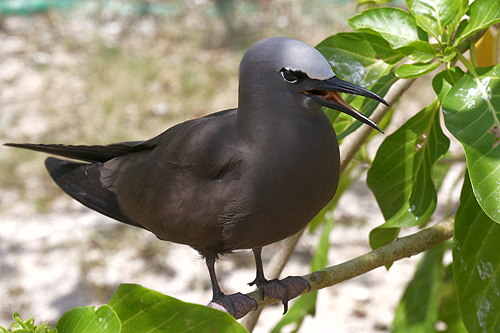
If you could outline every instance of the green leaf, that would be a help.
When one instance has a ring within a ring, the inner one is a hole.
[[[500,236],[500,226],[486,215],[478,204],[471,188],[470,179],[466,173],[460,199],[460,205],[456,214],[454,230],[454,242],[453,251],[454,273],[460,307],[463,321],[469,332],[498,332],[500,325],[500,254],[498,247]]]
[[[457,53],[457,49],[453,47],[447,47],[446,49],[445,47],[444,53],[442,56],[442,61],[444,62],[448,62],[452,60],[456,55]]]
[[[341,33],[331,36],[320,43],[316,47],[328,61],[332,66],[336,75],[345,80],[363,87],[368,87],[372,85],[389,73],[393,66],[403,58],[403,55],[399,52],[392,50],[389,45],[383,38],[369,34],[354,32],[348,33]]]
[[[56,326],[58,333],[120,333],[120,321],[111,307],[107,305],[103,305],[95,311],[95,307],[93,306],[75,308],[65,313],[59,320]]]
[[[438,291],[440,290],[442,266],[442,262],[445,246],[444,244],[440,244],[425,253],[417,268],[414,278],[409,284],[400,303],[396,309],[392,332],[397,333],[401,332],[408,333],[426,333],[435,331],[435,326],[438,316]]]
[[[480,30],[485,29],[494,24],[500,22],[500,1],[496,0],[475,0],[470,6],[470,21],[460,33],[456,36],[455,46],[459,44],[467,38]]]
[[[421,76],[425,75],[435,70],[439,66],[441,62],[435,62],[433,63],[423,63],[405,64],[401,66],[396,70],[396,74],[399,78],[406,79],[410,79],[417,78]]]
[[[449,146],[449,140],[442,132],[439,121],[439,103],[437,100],[409,120],[394,133],[386,138],[379,149],[367,176],[367,185],[374,194],[386,220],[385,224],[380,227],[389,228],[411,227],[425,222],[435,210],[437,199],[437,195],[431,175],[431,169],[433,165],[441,155],[445,154]]]
[[[372,249],[376,249],[390,243],[395,239],[396,239],[399,233],[400,228],[384,228],[378,227],[373,229],[370,233],[369,238],[369,242]]]
[[[449,69],[444,70],[435,76],[432,83],[434,91],[435,91],[441,103],[442,104],[447,95],[451,89],[462,77],[465,73],[458,67],[454,67]]]
[[[123,333],[147,332],[152,333],[157,333],[169,331],[174,332],[216,332],[220,333],[225,332],[229,333],[236,332],[248,332],[245,328],[238,323],[233,317],[224,312],[201,305],[188,303],[183,302],[174,298],[146,288],[138,285],[130,284],[121,284],[108,303],[113,309],[121,320]]]
[[[458,2],[458,6],[459,6],[455,15],[451,22],[448,25],[448,31],[451,32],[455,30],[455,29],[459,24],[464,16],[469,10],[469,1],[467,0],[455,0]],[[457,37],[461,35],[457,33]]]
[[[414,61],[419,62],[425,63],[430,61],[437,57],[436,50],[426,41],[415,41],[397,50],[401,52],[406,55],[405,56]]]
[[[416,24],[425,31],[433,36],[439,41],[443,42],[440,37],[446,33],[445,26],[452,21],[460,6],[460,1],[454,0],[407,0],[406,2],[409,10],[416,19]]]
[[[295,323],[294,331],[297,331],[301,326],[306,316],[308,315],[315,316],[317,292],[313,292],[301,296],[293,305],[280,321],[273,329],[270,333],[279,333],[283,327]],[[326,267],[327,263],[328,252],[330,247],[329,237],[333,224],[333,215],[328,219],[326,223],[311,263],[311,271],[315,271],[320,270]]]
[[[341,133],[337,135],[339,142],[364,124],[347,115],[341,113],[337,119],[337,121],[334,125],[336,133]],[[357,95],[351,103],[349,104],[369,118],[370,116],[380,103],[372,99]],[[374,85],[368,90],[370,90],[383,98],[391,87],[398,79],[393,72],[391,72],[383,77]]]
[[[438,294],[440,300],[439,304],[439,315],[438,319],[446,324],[447,328],[443,333],[468,333],[468,332],[464,325],[462,320],[458,303],[458,298],[456,290],[456,287],[453,275],[453,264],[449,264],[445,270],[445,275],[442,281]]]
[[[463,146],[466,154],[467,164],[476,198],[487,215],[496,222],[500,222],[500,210],[499,206],[500,192],[500,148],[498,144],[500,140],[499,120],[500,114],[500,65],[496,67],[477,68],[475,74],[465,73],[450,89],[443,101],[443,111],[446,127],[460,142]],[[441,85],[450,86],[447,81]],[[437,80],[444,80],[441,76]]]
[[[389,42],[392,48],[395,49],[405,46],[415,41],[420,40],[415,19],[411,14],[403,10],[395,8],[374,8],[362,12],[362,13],[348,20],[349,25],[355,30],[369,33],[379,35]]]

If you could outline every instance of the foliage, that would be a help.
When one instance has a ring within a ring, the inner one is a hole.
[[[32,319],[23,322],[17,313],[13,315],[15,320],[10,331],[0,326],[0,332],[31,333],[90,333],[163,332],[167,331],[178,332],[194,332],[240,333],[249,332],[242,326],[229,314],[200,305],[187,303],[137,285],[124,284],[119,286],[107,305],[103,305],[96,310],[93,306],[75,308],[65,313],[58,321],[55,329],[50,330],[46,324],[35,326]]]
[[[438,322],[445,323],[448,332],[464,332],[499,331],[500,297],[498,275],[500,255],[492,246],[498,240],[500,184],[500,122],[500,66],[491,63],[479,68],[475,56],[475,45],[489,26],[500,22],[500,3],[495,0],[477,0],[470,4],[465,0],[407,0],[408,11],[395,8],[371,8],[350,19],[349,24],[356,32],[340,33],[326,39],[317,46],[330,63],[339,77],[369,88],[383,96],[394,83],[401,79],[413,79],[428,75],[440,69],[433,79],[433,87],[436,94],[435,100],[383,140],[368,172],[367,184],[375,196],[386,221],[370,233],[370,243],[375,249],[395,240],[401,228],[426,225],[432,219],[437,203],[437,191],[446,173],[436,169],[436,162],[448,154],[450,140],[444,135],[440,121],[441,116],[448,130],[463,146],[467,163],[467,175],[464,181],[460,205],[456,214],[453,250],[454,264],[443,267],[444,244],[430,251],[425,255],[396,312],[393,327],[394,332],[433,332]],[[340,139],[352,133],[358,124],[347,117],[341,115],[331,118]],[[376,107],[356,96],[350,103],[369,116]],[[470,62],[462,54],[469,49],[472,58]],[[466,69],[466,74],[456,65],[459,60]],[[308,304],[308,313],[314,313],[314,307]]]
[[[16,311],[13,316],[14,321],[11,326],[9,330],[1,326],[0,327],[0,332],[3,333],[13,332],[14,333],[58,333],[58,329],[51,329],[45,322],[39,325],[35,325],[32,317],[25,321],[23,321],[19,314]]]

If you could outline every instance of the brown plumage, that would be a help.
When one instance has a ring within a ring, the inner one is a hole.
[[[46,160],[47,169],[57,184],[68,194],[86,206],[119,221],[149,230],[160,239],[191,246],[206,258],[212,281],[213,301],[232,308],[231,296],[225,296],[218,287],[213,266],[215,260],[221,254],[240,249],[254,249],[257,263],[257,276],[255,282],[262,291],[269,282],[264,278],[259,250],[264,246],[291,236],[300,230],[333,198],[339,181],[339,148],[333,127],[322,110],[322,105],[347,113],[377,129],[376,125],[342,101],[337,92],[349,92],[372,98],[385,103],[380,97],[364,89],[336,78],[327,61],[312,47],[296,40],[276,37],[258,42],[247,51],[240,66],[239,109],[226,110],[179,124],[152,139],[141,142],[118,143],[106,146],[68,146],[62,145],[8,144],[8,146],[24,148],[84,161],[76,162],[52,158]],[[284,304],[288,299],[285,291]]]

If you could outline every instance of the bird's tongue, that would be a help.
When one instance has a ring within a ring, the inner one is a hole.
[[[356,110],[343,100],[339,93],[338,92],[330,91],[326,91],[326,94],[320,97],[330,102],[340,105],[349,109],[357,113],[359,112]]]

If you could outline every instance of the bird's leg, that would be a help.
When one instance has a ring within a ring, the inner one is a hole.
[[[255,280],[248,284],[251,286],[256,285],[261,292],[263,298],[267,295],[281,300],[284,307],[284,315],[288,309],[288,301],[300,295],[306,288],[310,287],[309,283],[303,278],[296,276],[290,276],[280,281],[279,279],[267,280],[264,275],[262,260],[261,255],[262,247],[253,249],[256,265],[256,276]]]
[[[210,307],[227,312],[237,319],[246,315],[252,308],[256,307],[257,304],[255,300],[239,292],[231,295],[225,295],[221,290],[218,284],[215,271],[215,257],[206,257],[206,264],[210,275],[213,297],[211,301],[208,305]]]

